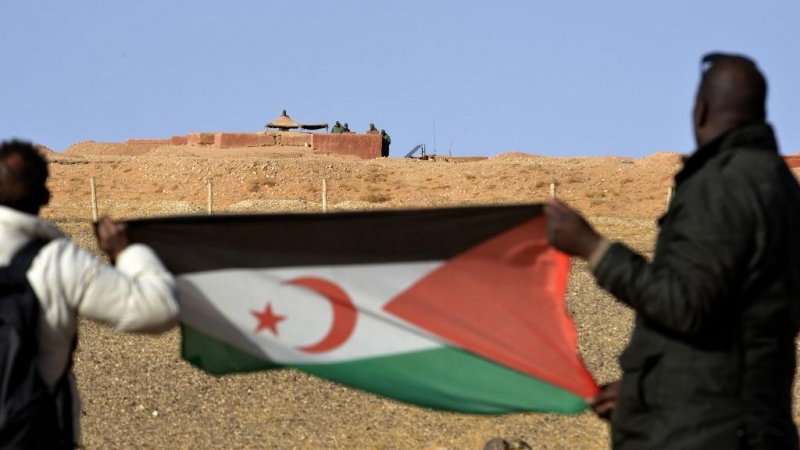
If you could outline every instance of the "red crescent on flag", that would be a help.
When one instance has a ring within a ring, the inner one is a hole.
[[[333,322],[327,335],[318,342],[312,345],[296,348],[307,353],[320,353],[332,350],[342,345],[350,336],[355,328],[357,317],[357,312],[351,300],[345,291],[332,282],[320,278],[306,277],[291,280],[286,283],[290,284],[305,287],[319,294],[328,300],[333,308]]]

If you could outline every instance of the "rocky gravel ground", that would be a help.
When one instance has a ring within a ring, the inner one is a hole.
[[[51,154],[53,203],[42,212],[84,247],[96,252],[91,228],[90,177],[96,178],[100,213],[124,218],[207,213],[207,183],[212,182],[215,214],[321,211],[322,179],[326,179],[329,211],[375,208],[399,208],[544,201],[552,183],[556,183],[558,196],[583,211],[602,232],[646,254],[651,252],[656,232],[655,221],[663,211],[671,178],[679,166],[679,155],[665,153],[643,158],[550,158],[513,152],[477,162],[449,163],[390,158],[370,161],[304,153],[301,149],[270,150],[246,149],[225,150],[184,147],[136,147],[88,142],[75,145],[62,154]],[[572,416],[541,414],[479,416],[438,412],[399,403],[330,383],[290,369],[217,378],[200,372],[180,359],[178,330],[159,336],[120,334],[104,325],[82,320],[75,367],[82,399],[83,441],[87,449],[481,449],[490,438],[522,439],[535,449],[600,449],[608,447],[607,426],[588,412]],[[584,263],[574,260],[566,303],[579,331],[581,355],[599,383],[614,380],[619,374],[616,359],[630,334],[632,315],[596,286]]]

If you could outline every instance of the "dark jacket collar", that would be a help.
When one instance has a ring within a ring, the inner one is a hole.
[[[767,123],[761,122],[737,127],[723,134],[702,146],[693,153],[684,159],[684,167],[675,177],[676,184],[683,181],[703,166],[707,161],[720,154],[740,148],[754,148],[777,152],[777,144],[772,127]]]

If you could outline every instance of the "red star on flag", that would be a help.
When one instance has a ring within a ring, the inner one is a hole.
[[[273,335],[278,336],[277,326],[278,322],[285,320],[285,316],[277,315],[273,313],[271,306],[268,302],[265,309],[263,312],[251,311],[251,314],[258,319],[258,324],[254,332],[257,333],[265,329],[269,329]]]

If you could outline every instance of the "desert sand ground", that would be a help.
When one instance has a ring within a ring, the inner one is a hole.
[[[510,152],[478,162],[447,163],[395,158],[371,160],[312,154],[302,149],[227,149],[86,143],[75,144],[61,154],[50,153],[52,202],[42,213],[84,247],[97,252],[91,230],[90,177],[96,177],[100,213],[122,218],[183,214],[205,214],[208,180],[213,183],[215,213],[321,211],[322,178],[327,179],[329,210],[400,208],[545,201],[553,182],[557,184],[559,197],[585,213],[600,231],[649,255],[656,233],[655,220],[663,213],[669,186],[680,165],[680,155],[660,152],[641,159],[614,157],[546,157]],[[438,412],[398,403],[334,384],[289,369],[217,378],[200,372],[180,359],[178,330],[157,337],[121,334],[102,324],[82,320],[75,367],[82,399],[83,441],[87,449],[479,449],[492,437],[521,438],[537,449],[607,449],[608,427],[590,413],[568,416],[541,414],[478,416]],[[579,330],[581,355],[599,383],[614,380],[619,374],[616,360],[631,331],[632,314],[597,287],[583,262],[573,261],[567,304]]]

